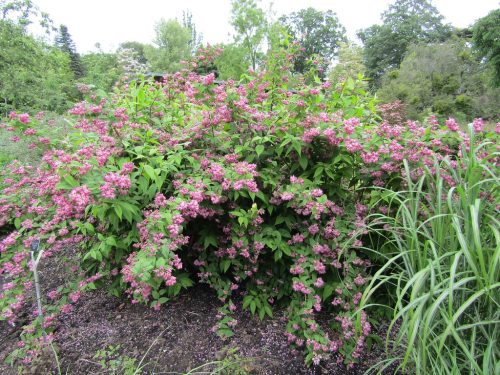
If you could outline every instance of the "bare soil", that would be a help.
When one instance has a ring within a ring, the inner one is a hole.
[[[142,305],[132,305],[128,299],[112,297],[102,289],[86,293],[74,307],[73,311],[59,317],[55,334],[55,344],[62,374],[99,374],[124,373],[119,371],[103,370],[95,354],[111,345],[118,348],[113,358],[117,356],[135,358],[137,364],[142,360],[142,374],[186,374],[208,374],[213,367],[197,368],[206,363],[232,358],[237,364],[217,374],[237,374],[282,375],[297,374],[362,374],[373,364],[384,357],[382,350],[376,348],[367,354],[354,369],[348,370],[342,365],[337,365],[334,360],[309,368],[304,365],[302,355],[289,347],[284,333],[286,323],[282,311],[276,311],[272,319],[267,318],[262,321],[245,311],[238,310],[235,317],[238,321],[233,338],[222,340],[209,330],[215,325],[217,310],[221,305],[214,292],[204,285],[196,285],[169,302],[157,311]],[[19,326],[13,328],[4,321],[0,323],[0,375],[18,374],[18,370],[4,363],[6,356],[15,349],[21,331]],[[41,271],[41,281],[45,293],[64,281],[64,272],[60,272],[61,265],[51,258],[45,264]],[[48,351],[39,362],[22,372],[33,374],[58,374],[53,352]]]

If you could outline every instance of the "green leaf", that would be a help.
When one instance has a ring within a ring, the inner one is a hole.
[[[306,156],[307,155],[302,155],[299,160],[299,163],[303,170],[306,170],[308,164],[308,160]]]
[[[254,315],[256,310],[256,303],[254,298],[250,303],[250,308],[252,315]]]
[[[265,312],[266,313],[264,308],[260,308],[262,309],[259,309],[259,313],[258,313],[260,321],[261,320],[263,320],[265,316]]]
[[[278,250],[274,252],[274,260],[277,261],[282,258],[282,254],[283,254],[281,250]]]
[[[264,305],[264,309],[267,315],[271,318],[272,318],[273,314],[271,306],[267,303]]]
[[[63,177],[64,181],[72,188],[76,187],[80,184],[70,175],[66,175],[64,176]]]
[[[291,250],[288,244],[287,244],[283,242],[280,244],[280,248],[282,252],[288,256],[290,256],[291,252]]]
[[[221,270],[223,273],[227,272],[227,271],[231,265],[231,261],[230,259],[226,259],[222,261],[221,260],[220,266]]]
[[[122,257],[123,257],[123,253],[124,253],[123,249],[119,248],[117,248],[115,252],[115,257],[114,255],[115,262],[119,263]]]
[[[255,149],[258,156],[260,156],[264,150],[265,149],[263,145],[257,145]]]
[[[254,297],[251,295],[246,295],[243,299],[243,301],[242,308],[245,309],[249,306]]]
[[[299,141],[294,141],[292,144],[293,149],[297,152],[297,153],[301,158],[302,154],[301,152],[302,150],[302,143]]]
[[[247,227],[248,225],[248,219],[245,217],[238,217],[238,223],[242,226],[243,226]]]
[[[326,284],[324,287],[322,297],[323,300],[325,300],[332,295],[332,294],[334,290],[334,286],[330,284]]]
[[[144,165],[144,171],[149,179],[155,181],[156,181],[157,176],[154,168],[153,168],[149,165],[145,164],[147,165]]]
[[[162,297],[158,299],[158,303],[163,304],[165,303],[170,299],[166,297]]]
[[[315,169],[314,178],[315,179],[323,174],[324,168],[323,166],[319,166],[319,167]]]
[[[210,234],[206,235],[205,234],[203,241],[204,249],[207,249],[211,244],[213,247],[217,247],[217,240],[215,236],[216,235]]]
[[[220,337],[226,337],[226,338],[230,337],[234,335],[233,331],[228,328],[222,328],[218,330],[217,333]]]
[[[113,236],[109,236],[111,237],[107,237],[105,242],[106,244],[111,246],[115,246],[117,245],[116,240]]]
[[[114,205],[113,208],[115,212],[121,221],[122,219],[122,214],[123,212],[121,207],[118,203]]]
[[[177,281],[183,288],[187,288],[192,286],[194,283],[189,277],[187,273],[182,275],[186,275],[184,276],[179,276],[177,277]]]

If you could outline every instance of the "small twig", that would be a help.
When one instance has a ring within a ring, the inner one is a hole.
[[[186,311],[186,313],[192,314],[198,316],[203,316],[201,314],[190,311]]]
[[[101,364],[100,363],[85,359],[86,358],[80,358],[76,361],[82,361],[90,363],[101,367]]]

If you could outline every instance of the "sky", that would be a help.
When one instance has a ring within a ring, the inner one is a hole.
[[[232,29],[230,25],[230,0],[60,0],[34,0],[35,4],[43,11],[48,13],[56,25],[66,24],[79,53],[85,53],[96,49],[94,44],[99,43],[104,51],[114,51],[122,41],[136,41],[144,43],[151,43],[154,37],[154,24],[161,19],[177,18],[180,22],[184,10],[190,11],[198,31],[203,34],[203,43],[230,42]],[[322,11],[333,10],[346,29],[348,37],[357,42],[356,31],[380,22],[380,14],[395,0],[273,0],[272,13],[274,18],[311,6]],[[476,20],[486,15],[491,11],[500,7],[499,0],[433,0],[432,4],[442,13],[446,22],[458,27],[470,26]],[[271,0],[262,0],[260,4],[265,10],[269,10]]]

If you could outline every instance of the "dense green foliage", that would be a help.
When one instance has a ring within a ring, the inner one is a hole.
[[[234,28],[236,32],[235,37],[235,42],[246,50],[247,56],[251,63],[251,67],[255,70],[262,56],[260,49],[265,37],[268,22],[267,22],[264,11],[258,5],[256,0],[233,0],[232,3],[231,20],[231,24]]]
[[[251,64],[247,54],[247,50],[242,46],[235,44],[228,44],[224,45],[217,45],[216,47],[221,49],[221,52],[214,59],[214,68],[217,73],[219,79],[223,80],[234,79],[239,80],[243,74],[247,72],[248,68]]]
[[[70,68],[70,61],[67,55],[27,34],[26,29],[22,26],[9,21],[0,20],[0,113],[6,114],[11,110],[47,110],[58,111],[67,109],[75,96],[73,85],[73,74]]]
[[[193,17],[190,11],[184,11],[183,13],[182,26],[190,31],[191,35],[190,39],[188,43],[193,55],[201,45],[202,41],[202,36],[197,30],[196,25],[193,20]]]
[[[381,87],[378,91],[378,95],[383,102],[390,102],[400,100],[405,103],[407,115],[414,119],[422,119],[432,113],[438,114],[442,119],[453,115],[463,121],[470,121],[476,117],[481,117],[494,120],[498,114],[498,106],[500,102],[500,89],[491,86],[492,72],[488,66],[479,63],[476,59],[466,40],[455,38],[439,44],[417,45],[410,48],[399,69],[390,72],[384,76]]]
[[[474,44],[481,56],[486,58],[493,67],[495,74],[495,79],[494,81],[497,86],[500,85],[500,9],[491,12],[486,16],[477,21],[473,28],[473,38]]]
[[[433,5],[427,0],[397,0],[382,15],[383,25],[374,25],[357,33],[364,45],[365,64],[367,68],[367,76],[372,79],[376,88],[380,86],[380,78],[387,72],[392,69],[398,68],[404,57],[409,46],[416,43],[433,43],[445,40],[451,33],[451,27],[442,23],[443,17]]]
[[[354,79],[358,78],[359,75],[363,75],[366,70],[363,61],[363,49],[355,44],[342,42],[339,44],[338,59],[337,64],[329,71],[328,80],[333,83],[342,82],[349,78]]]
[[[84,69],[81,62],[80,55],[76,52],[76,48],[71,36],[66,25],[60,25],[59,31],[55,41],[55,46],[70,57],[70,66],[74,74],[75,78],[81,78],[84,74]]]
[[[117,54],[101,52],[86,53],[88,54],[81,56],[81,61],[85,74],[79,81],[89,85],[95,86],[94,88],[103,90],[106,92],[111,92],[114,85],[119,79],[125,71],[119,65]]]
[[[345,29],[340,23],[335,13],[331,10],[324,12],[319,11],[310,7],[280,18],[279,22],[284,25],[292,40],[298,42],[301,47],[300,51],[295,58],[294,65],[294,71],[301,73],[305,73],[309,67],[308,61],[316,59],[319,60],[321,76],[324,77],[330,60],[337,56],[340,43],[346,41]]]
[[[156,35],[154,41],[155,46],[146,45],[144,49],[144,54],[148,61],[153,71],[164,72],[175,72],[181,68],[180,62],[189,58],[191,48],[190,44],[191,38],[191,31],[187,28],[182,26],[178,21],[173,19],[167,20],[161,19],[155,26],[155,31]]]
[[[417,374],[496,374],[499,369],[500,350],[498,346],[500,311],[500,224],[497,213],[500,183],[497,169],[488,162],[494,158],[495,146],[490,140],[476,141],[477,122],[470,125],[467,139],[462,146],[459,160],[447,159],[437,161],[417,179],[408,177],[414,172],[406,165],[406,189],[402,191],[381,190],[383,202],[388,205],[390,214],[374,214],[370,230],[374,236],[381,236],[387,240],[381,252],[387,260],[371,282],[363,298],[363,303],[369,301],[368,296],[383,286],[387,286],[392,297],[389,306],[393,311],[393,319],[387,338],[387,344],[393,354],[380,367],[398,363],[404,370]],[[396,342],[390,342],[391,329],[396,329]],[[403,353],[398,349],[402,346],[406,348]]]
[[[217,78],[238,80],[251,68],[257,71],[266,52],[278,48],[300,48],[293,65],[293,71],[311,81],[310,68],[318,72],[320,78],[334,83],[365,76],[371,89],[384,102],[401,101],[411,119],[422,119],[433,113],[443,117],[453,115],[466,122],[477,116],[496,122],[499,93],[491,83],[498,81],[497,24],[498,11],[492,12],[467,30],[456,30],[454,36],[450,26],[443,24],[441,13],[426,0],[412,1],[395,1],[383,14],[383,24],[369,27],[360,32],[363,48],[345,40],[345,32],[336,15],[331,11],[322,12],[309,7],[281,17],[273,23],[258,1],[236,0],[232,3],[231,24],[234,30],[234,43],[217,45],[221,50],[210,66],[204,65],[205,73],[214,72]],[[191,13],[186,11],[181,22],[173,19],[159,21],[156,27],[156,36],[152,45],[131,41],[122,42],[116,52],[95,51],[79,56],[66,28],[60,31],[55,45],[64,52],[60,55],[52,46],[29,35],[26,26],[37,16],[49,31],[51,23],[47,15],[38,12],[29,0],[16,0],[2,5],[3,20],[1,44],[0,80],[1,103],[3,114],[12,109],[50,110],[60,112],[78,97],[73,85],[79,82],[110,92],[120,76],[126,74],[131,77],[150,72],[159,74],[181,70],[181,62],[199,53],[201,38]],[[13,61],[20,62],[19,66],[14,66]]]

